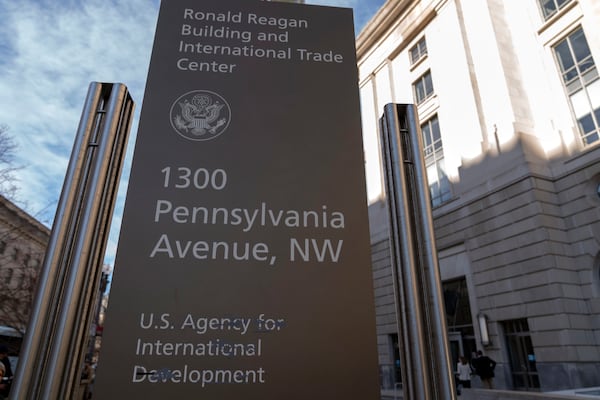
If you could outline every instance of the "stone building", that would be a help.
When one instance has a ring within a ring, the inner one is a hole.
[[[387,217],[378,149],[377,122],[386,103],[415,103],[418,108],[431,196],[437,249],[442,279],[452,358],[480,349],[497,361],[495,387],[519,390],[548,391],[600,385],[600,81],[598,73],[600,58],[600,1],[590,0],[388,0],[360,34],[357,43],[369,194],[379,356],[383,387],[390,388],[400,379],[394,291],[389,256]]]
[[[43,260],[46,248],[50,235],[51,230],[4,197],[0,196],[0,342],[8,343],[12,356],[17,354],[28,321],[33,297],[36,289],[38,276]]]

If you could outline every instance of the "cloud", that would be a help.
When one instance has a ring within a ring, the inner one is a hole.
[[[0,0],[0,18],[3,22],[0,32],[0,70],[0,123],[8,125],[20,148],[16,161],[25,167],[18,172],[21,199],[27,211],[33,214],[47,207],[50,198],[57,202],[75,137],[88,86],[91,81],[126,83],[137,104],[141,103],[158,9],[155,1],[153,5],[146,0],[33,1],[27,0],[16,2]],[[41,219],[51,220],[52,206]]]
[[[129,166],[145,82],[158,10],[158,1],[136,0],[96,0],[66,1],[0,0],[0,105],[0,124],[8,125],[19,146],[16,163],[24,167],[17,172],[19,191],[18,202],[25,210],[47,225],[51,225],[58,202],[88,88],[91,81],[125,83],[137,104],[135,122],[130,135],[126,167]],[[120,224],[120,219],[128,173],[125,168],[107,248],[108,263],[113,263]]]
[[[112,263],[117,240],[135,137],[158,12],[158,0],[0,0],[0,100],[0,125],[8,125],[19,146],[16,163],[23,166],[17,173],[20,189],[18,202],[25,210],[48,226],[52,223],[73,145],[88,87],[91,81],[123,83],[127,85],[136,104],[136,112],[130,136],[127,156],[108,245],[108,262]],[[354,8],[357,31],[385,0],[308,0],[307,3]]]

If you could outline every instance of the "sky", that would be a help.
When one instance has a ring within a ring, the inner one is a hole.
[[[127,86],[136,105],[133,123],[107,250],[106,262],[111,264],[114,260],[129,171],[158,12],[159,0],[0,0],[0,126],[8,127],[9,133],[18,143],[14,164],[19,167],[15,174],[19,189],[14,201],[27,212],[47,226],[51,227],[63,184],[84,102],[90,82],[120,82]],[[353,8],[357,34],[383,4],[385,0],[305,0],[306,4],[321,5]]]

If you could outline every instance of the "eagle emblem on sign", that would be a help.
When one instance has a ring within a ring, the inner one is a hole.
[[[228,126],[231,118],[231,112],[228,104],[223,97],[213,92],[202,90],[196,90],[179,97],[171,106],[171,124],[176,132],[187,139],[200,141],[213,139],[223,133]]]

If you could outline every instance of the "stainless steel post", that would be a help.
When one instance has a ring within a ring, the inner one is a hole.
[[[413,105],[387,104],[380,122],[381,141],[390,225],[390,239],[396,300],[404,395],[407,400],[429,400],[456,399],[453,381],[444,308],[434,235],[429,192],[423,154],[423,145],[416,110]]]
[[[59,203],[48,247],[40,275],[39,285],[11,393],[12,399],[59,399],[72,398],[79,380],[79,373],[85,352],[87,335],[100,282],[102,264],[124,156],[133,113],[134,105],[124,85],[92,82],[89,88]]]

